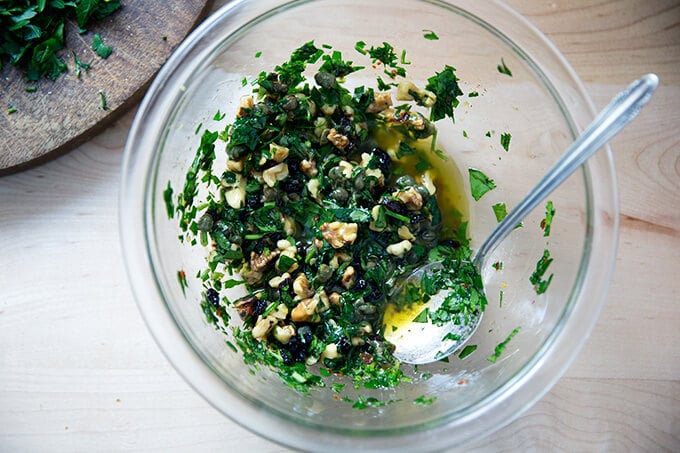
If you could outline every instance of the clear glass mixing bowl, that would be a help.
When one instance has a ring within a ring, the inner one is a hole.
[[[485,269],[484,279],[490,302],[482,324],[470,342],[479,349],[464,361],[456,357],[410,371],[415,380],[391,390],[354,390],[351,384],[338,395],[328,387],[305,395],[288,387],[268,368],[252,374],[240,355],[225,345],[225,336],[206,321],[199,305],[203,286],[192,276],[205,267],[206,251],[178,241],[177,219],[169,220],[162,195],[169,182],[178,191],[201,138],[194,132],[200,123],[210,130],[217,109],[233,117],[240,97],[252,90],[240,82],[287,60],[292,50],[308,41],[330,44],[357,62],[362,58],[353,48],[359,39],[376,46],[385,41],[407,52],[409,77],[420,84],[446,64],[454,66],[466,92],[477,90],[479,97],[465,99],[456,111],[456,124],[446,121],[439,123],[438,145],[451,156],[467,181],[467,167],[479,168],[495,181],[498,188],[470,205],[469,228],[473,250],[497,223],[491,205],[502,201],[513,207],[594,117],[591,103],[574,71],[548,40],[524,19],[501,3],[476,1],[358,0],[279,1],[230,1],[186,39],[160,71],[138,111],[125,150],[121,199],[121,233],[128,272],[138,304],[151,332],[170,361],[199,394],[231,419],[267,438],[298,449],[317,451],[408,451],[440,449],[478,439],[507,424],[540,398],[567,368],[587,338],[603,305],[614,262],[618,228],[618,211],[613,162],[609,150],[599,153],[550,197],[557,211],[550,236],[545,238],[539,224],[545,213],[540,208],[498,248],[489,262],[503,261],[503,270]],[[546,248],[554,259],[548,271],[555,276],[546,294],[537,295],[528,279]],[[342,398],[354,400],[362,394],[392,403],[359,411]],[[486,358],[515,327],[522,327],[497,362],[491,363]],[[502,150],[499,139],[504,132],[513,134],[509,151]],[[186,272],[188,287],[184,295],[177,280],[178,269]],[[501,61],[513,72],[511,77],[496,70]],[[429,405],[413,404],[420,397],[437,398]],[[440,40],[424,39],[425,30],[434,30]]]

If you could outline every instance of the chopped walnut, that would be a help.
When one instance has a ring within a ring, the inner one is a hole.
[[[315,161],[311,160],[303,159],[300,164],[300,168],[304,174],[310,177],[314,177],[318,175],[318,171],[317,166]]]
[[[280,343],[285,344],[289,343],[291,338],[297,334],[294,327],[290,325],[284,326],[275,326],[273,334],[274,336]]]
[[[266,268],[269,263],[277,257],[280,252],[277,249],[268,253],[258,254],[253,251],[250,256],[250,266],[252,270],[256,272],[260,272]]]
[[[356,240],[357,236],[358,226],[356,223],[332,222],[328,223],[324,223],[321,227],[321,233],[325,240],[328,241],[333,248],[340,248],[349,243],[350,244]]]
[[[411,241],[415,239],[415,237],[414,236],[406,225],[403,225],[399,227],[397,231],[399,238],[403,240],[407,240]]]
[[[319,301],[317,298],[310,298],[305,299],[301,300],[291,312],[291,320],[295,322],[316,322],[320,319],[316,311],[317,306]]]
[[[421,210],[423,203],[422,195],[413,187],[409,187],[407,190],[400,191],[395,194],[398,200],[405,204],[408,210]]]
[[[408,81],[403,81],[398,84],[396,98],[401,101],[410,101],[415,99],[419,104],[429,108],[433,106],[436,101],[436,95],[428,90],[420,89],[414,84]]]
[[[238,117],[244,116],[246,114],[251,110],[253,109],[254,105],[253,97],[249,95],[241,97],[239,104],[239,108],[237,114]]]
[[[276,165],[263,171],[262,174],[263,181],[270,187],[274,187],[277,181],[285,179],[289,174],[288,167],[286,163],[280,163]]]
[[[310,286],[310,282],[305,274],[301,272],[298,274],[293,283],[293,291],[299,298],[304,299],[308,298],[313,296],[315,292],[314,288]]]
[[[337,293],[338,292],[334,292],[330,294],[329,299],[330,303],[335,306],[342,306],[343,304],[342,298],[341,294]]]
[[[399,257],[403,256],[407,252],[411,250],[412,246],[411,242],[407,240],[401,240],[403,241],[387,246],[386,251],[390,254]]]
[[[392,101],[391,96],[389,92],[379,92],[374,94],[374,101],[370,103],[366,109],[366,113],[377,113],[382,111],[386,109],[392,105]]]
[[[343,286],[347,289],[351,288],[354,285],[355,281],[355,270],[353,266],[348,266],[345,270],[341,279],[341,282]]]
[[[288,157],[289,153],[289,148],[272,143],[271,143],[269,148],[269,152],[271,156],[271,159],[275,161],[280,163],[284,161]]]
[[[327,136],[328,141],[332,144],[338,149],[343,150],[347,147],[349,143],[349,139],[345,136],[341,134],[334,128],[331,128]]]
[[[272,317],[268,316],[264,318],[259,317],[256,323],[251,332],[252,336],[257,339],[265,337],[269,332],[276,322],[276,320]]]

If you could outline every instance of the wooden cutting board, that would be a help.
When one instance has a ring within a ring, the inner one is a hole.
[[[95,135],[141,98],[153,77],[172,52],[201,18],[208,2],[204,0],[123,0],[121,9],[107,18],[92,25],[85,34],[79,35],[75,23],[66,24],[66,48],[60,53],[69,70],[55,81],[47,80],[31,83],[24,82],[23,75],[8,64],[0,72],[0,175],[17,171],[67,151]],[[113,53],[105,60],[96,55],[91,48],[94,33],[100,33],[105,44],[113,47]],[[91,69],[76,77],[73,51],[83,63],[91,62]],[[100,92],[104,94],[108,110],[104,110]],[[26,86],[36,86],[36,92],[26,92]],[[15,106],[16,112],[8,113],[9,106]]]

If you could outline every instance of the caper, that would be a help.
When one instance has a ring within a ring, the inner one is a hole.
[[[404,188],[411,187],[415,185],[416,184],[415,180],[412,176],[408,175],[403,175],[398,178],[396,182],[399,187]]]
[[[349,194],[347,190],[341,187],[335,189],[330,193],[330,197],[340,204],[343,204],[347,202],[349,198]]]
[[[331,180],[340,180],[344,179],[343,170],[341,167],[337,166],[335,167],[334,167],[330,170],[328,175]]]
[[[356,190],[359,191],[363,190],[365,186],[365,171],[362,169],[359,170],[355,176],[354,179],[353,183]]]
[[[335,85],[336,81],[336,77],[332,74],[328,72],[322,71],[317,73],[314,77],[317,84],[323,88],[330,89]]]
[[[234,146],[227,147],[227,154],[231,160],[232,159],[237,160],[244,156],[247,152],[247,148],[245,146],[241,145],[232,145]]]
[[[417,191],[421,196],[423,199],[423,201],[425,201],[429,198],[430,194],[429,190],[425,187],[421,185],[416,185],[415,187]]]
[[[206,213],[201,216],[197,223],[197,226],[198,230],[203,231],[210,231],[212,228],[214,223],[214,219],[213,218],[209,213]]]
[[[281,106],[282,109],[286,111],[293,111],[297,109],[299,104],[297,98],[293,95],[291,94],[286,96]]]
[[[333,273],[333,271],[329,265],[325,264],[321,264],[318,270],[316,278],[320,283],[324,283],[330,279]]]

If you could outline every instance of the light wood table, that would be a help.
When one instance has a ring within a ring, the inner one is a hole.
[[[197,395],[174,371],[150,337],[135,305],[126,277],[119,247],[117,207],[122,151],[133,113],[76,150],[42,166],[0,180],[0,451],[68,451],[131,450],[184,451],[286,451],[227,420]],[[509,2],[552,39],[579,73],[599,109],[632,79],[652,70],[660,76],[661,88],[639,118],[612,142],[620,187],[621,223],[619,253],[609,299],[589,341],[567,373],[546,396],[518,420],[474,446],[481,451],[563,450],[568,451],[680,451],[680,120],[680,4],[677,0],[563,1],[513,0]]]

